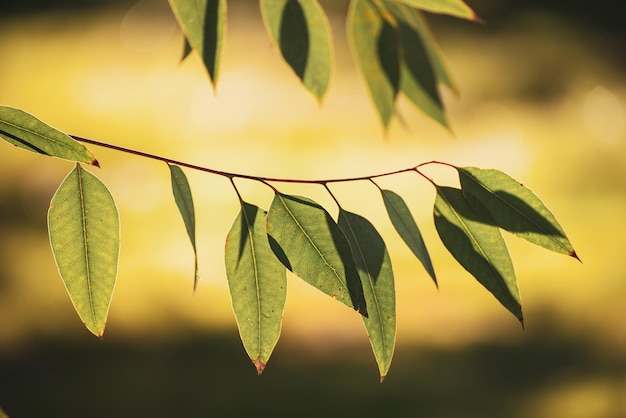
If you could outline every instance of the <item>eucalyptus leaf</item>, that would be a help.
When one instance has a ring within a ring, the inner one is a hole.
[[[52,127],[30,114],[19,109],[6,106],[0,106],[0,138],[18,147],[37,153],[68,160],[99,166],[98,162],[90,151],[83,145],[62,132]]]
[[[266,229],[267,213],[258,207],[242,201],[242,208],[227,237],[225,251],[225,264],[232,305],[242,341],[246,351],[261,375],[279,338],[287,291],[286,269],[274,255],[269,245]]]
[[[285,195],[277,192],[270,207],[267,223],[267,231],[272,249],[284,266],[302,279],[316,288],[359,312],[364,316],[368,315],[362,286],[349,244],[343,233],[325,209],[315,202],[305,197]]]
[[[466,3],[461,0],[397,0],[397,1],[418,9],[433,13],[449,15],[470,20],[480,21],[480,19],[470,7]]]
[[[434,220],[437,231],[444,245],[457,261],[483,285],[505,307],[518,318],[523,326],[523,318],[520,298],[514,270],[506,244],[498,227],[492,225],[489,220],[469,206],[460,189],[438,186],[434,207]]]
[[[110,304],[117,277],[120,240],[120,229],[119,216],[114,200],[106,186],[97,178],[77,164],[64,180],[52,199],[48,215],[49,237],[56,264],[75,309],[89,331],[99,337],[103,335]]]
[[[384,241],[373,225],[365,217],[340,209],[338,220],[338,225],[344,233],[350,245],[361,280],[369,314],[367,318],[362,316],[379,369],[382,382],[388,372],[392,361],[394,351],[396,334],[396,310],[394,277],[390,258]]]

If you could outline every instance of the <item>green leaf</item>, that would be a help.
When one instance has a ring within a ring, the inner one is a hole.
[[[395,102],[399,90],[400,80],[399,39],[395,29],[391,23],[383,17],[379,8],[370,0],[353,0],[350,4],[347,25],[349,43],[356,62],[365,81],[382,123],[386,130],[395,111]]]
[[[434,220],[437,231],[442,241],[448,250],[461,265],[469,272],[511,312],[523,323],[523,318],[519,293],[512,263],[504,240],[499,229],[469,206],[460,189],[445,187],[438,187],[434,208]]]
[[[400,83],[400,89],[413,104],[434,120],[448,128],[448,123],[443,104],[438,89],[438,81],[436,71],[431,62],[433,53],[433,47],[428,45],[429,40],[425,35],[426,29],[418,11],[402,4],[389,3],[387,7],[396,18],[398,35],[400,39],[401,72]]]
[[[194,253],[194,282],[193,287],[195,292],[199,278],[198,269],[198,260],[195,233],[195,214],[193,200],[190,187],[187,179],[181,168],[175,165],[167,164],[170,169],[172,190],[176,204],[183,219],[187,233],[190,239]]]
[[[182,52],[181,58],[181,62],[183,61],[191,54],[192,50],[193,50],[186,37],[184,37],[183,54]]]
[[[348,239],[363,286],[363,290],[369,313],[368,318],[362,316],[379,369],[381,382],[387,375],[393,356],[396,334],[396,311],[394,279],[391,262],[384,241],[373,225],[366,219],[356,214],[342,210],[339,212],[338,225]]]
[[[422,264],[436,285],[437,285],[436,275],[430,257],[419,229],[408,207],[402,198],[391,190],[381,190],[384,203],[389,217],[394,227],[400,236],[407,245]]]
[[[51,246],[58,269],[75,309],[90,332],[101,338],[104,331],[108,312],[117,276],[120,236],[119,216],[114,200],[105,185],[97,178],[77,164],[64,180],[52,199],[48,215],[48,227]]]
[[[260,4],[264,22],[272,40],[279,48],[285,60],[291,67],[307,89],[321,102],[329,87],[331,77],[333,62],[331,29],[325,14],[317,0],[261,0]]]
[[[480,19],[470,7],[461,0],[396,0],[409,6],[429,12],[440,14],[444,14],[475,21],[480,21]]]
[[[246,351],[255,365],[260,375],[263,371],[279,338],[287,291],[286,272],[285,268],[274,255],[269,245],[266,229],[267,213],[256,206],[241,201],[242,208],[227,237],[225,251],[225,265],[233,309],[242,341]]]
[[[477,201],[486,208],[496,225],[530,242],[556,252],[569,255],[578,258],[574,249],[563,229],[554,216],[538,197],[530,190],[514,179],[502,172],[494,169],[481,169],[473,167],[457,168],[462,188],[471,204]]]
[[[227,5],[226,0],[169,0],[170,7],[183,31],[185,37],[191,47],[200,53],[214,88],[218,82],[220,58],[225,32]]]
[[[1,138],[16,146],[33,152],[68,160],[99,166],[98,162],[90,151],[83,145],[62,132],[50,126],[28,113],[16,108],[5,106],[0,106],[0,138]]]
[[[306,282],[348,306],[367,316],[366,304],[363,294],[363,290],[350,247],[343,233],[325,209],[315,202],[307,198],[276,193],[268,213],[267,230],[272,250],[284,265]]]

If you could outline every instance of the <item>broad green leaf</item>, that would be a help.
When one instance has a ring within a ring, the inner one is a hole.
[[[397,0],[397,1],[418,9],[433,13],[444,14],[475,21],[480,21],[479,17],[475,13],[475,12],[461,0]]]
[[[395,111],[395,103],[399,89],[400,81],[399,42],[397,32],[392,23],[384,18],[379,8],[370,0],[353,0],[350,4],[347,24],[348,38],[351,49],[358,67],[365,81],[380,118],[385,129],[387,128]]]
[[[279,338],[287,291],[286,272],[285,268],[275,256],[269,245],[266,229],[267,213],[255,206],[242,201],[242,208],[227,237],[225,251],[225,264],[232,305],[242,341],[247,353],[261,375]]]
[[[492,225],[468,205],[461,190],[447,187],[437,187],[437,194],[434,207],[434,220],[437,231],[446,248],[463,267],[469,272],[511,312],[523,323],[523,318],[519,293],[514,270],[506,244],[498,228]]]
[[[396,17],[397,29],[401,45],[400,50],[401,66],[400,89],[413,104],[434,120],[448,128],[448,123],[438,89],[438,81],[436,71],[431,62],[432,58],[432,46],[428,45],[428,38],[424,35],[426,31],[423,27],[423,20],[419,18],[419,11],[402,4],[388,3],[388,9]]]
[[[169,0],[170,6],[180,26],[189,45],[200,53],[213,85],[215,89],[218,80],[220,59],[225,31],[227,7],[227,0]]]
[[[268,32],[272,40],[279,48],[283,57],[303,83],[306,89],[310,91],[316,98],[321,103],[329,87],[333,64],[332,41],[331,29],[325,14],[317,0],[261,0],[260,3],[263,19]]]
[[[195,214],[193,200],[190,187],[187,179],[181,168],[175,165],[167,164],[170,169],[172,190],[176,204],[183,219],[188,236],[189,236],[194,253],[194,281],[193,288],[196,289],[199,277],[198,272],[198,260],[195,233]]]
[[[469,201],[473,203],[472,197],[488,210],[496,225],[530,242],[556,252],[569,255],[578,258],[573,247],[560,224],[549,210],[533,192],[503,172],[493,169],[481,169],[473,167],[457,168],[462,188]]]
[[[389,217],[395,229],[403,240],[422,264],[436,285],[437,281],[433,266],[430,257],[419,229],[408,207],[402,198],[391,190],[381,190],[384,203]]]
[[[62,132],[48,125],[30,114],[18,109],[6,106],[0,106],[0,138],[1,138],[16,146],[33,152],[68,160],[99,166],[98,162],[90,151],[83,145]]]
[[[384,241],[373,225],[366,219],[356,214],[342,210],[339,211],[338,225],[348,239],[363,286],[363,290],[369,313],[368,317],[361,317],[368,332],[370,341],[378,366],[382,382],[387,374],[392,360],[395,345],[396,331],[396,320],[394,279],[391,262]]]
[[[325,209],[315,202],[307,198],[276,193],[268,213],[267,228],[271,248],[282,263],[290,270],[306,282],[348,306],[367,316],[366,304],[360,279],[349,244],[340,229]]]
[[[90,332],[101,338],[104,331],[108,312],[117,275],[120,240],[120,230],[119,215],[113,198],[104,183],[77,164],[64,180],[52,199],[48,215],[48,227],[51,246],[58,269],[75,309]]]

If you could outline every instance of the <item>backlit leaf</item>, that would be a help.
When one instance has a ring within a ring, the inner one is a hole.
[[[225,251],[225,264],[232,305],[242,341],[247,353],[255,365],[259,374],[261,374],[279,338],[287,291],[286,272],[285,268],[275,256],[269,246],[266,228],[267,213],[255,206],[242,201],[242,208],[227,237]]]
[[[430,257],[419,229],[408,207],[402,198],[391,190],[381,190],[384,203],[389,217],[395,229],[403,240],[422,264],[436,285],[437,281],[433,266]]]
[[[104,331],[108,312],[117,276],[120,236],[119,216],[114,200],[105,185],[97,178],[77,164],[64,180],[52,199],[48,215],[48,227],[51,246],[58,269],[74,306],[81,319],[90,332],[101,337]]]
[[[397,0],[400,2],[412,7],[420,9],[432,13],[445,14],[457,17],[476,21],[480,20],[473,10],[461,0]]]
[[[395,345],[396,329],[396,319],[394,279],[391,262],[384,241],[373,225],[366,219],[356,214],[342,210],[339,211],[338,225],[348,239],[363,286],[363,291],[367,305],[369,314],[367,318],[362,316],[379,369],[381,382],[387,374],[392,360]]]
[[[172,190],[175,201],[184,222],[186,230],[192,245],[194,253],[194,292],[199,278],[198,271],[198,260],[195,233],[195,214],[193,200],[190,187],[187,179],[181,168],[175,165],[167,164],[170,169]]]
[[[370,0],[353,0],[350,4],[347,25],[348,38],[353,55],[363,77],[384,127],[387,128],[395,111],[395,103],[400,83],[399,42],[397,33],[391,22],[384,19],[378,7]]]
[[[446,248],[463,267],[469,272],[486,288],[511,312],[523,323],[523,319],[520,298],[513,267],[506,244],[498,227],[491,225],[483,216],[478,214],[466,201],[461,190],[447,187],[437,187],[437,194],[434,207],[434,220],[437,231]]]
[[[267,225],[271,248],[284,265],[306,282],[348,306],[367,316],[366,306],[359,274],[356,268],[350,247],[343,233],[325,209],[315,202],[307,198],[276,193],[269,211]]]
[[[496,225],[533,243],[553,251],[577,257],[573,247],[560,224],[549,210],[533,192],[503,172],[493,169],[481,169],[473,167],[457,168],[462,188],[468,198],[475,197],[469,200],[472,204],[476,199],[488,210]]]
[[[321,102],[327,92],[331,77],[333,63],[332,48],[332,36],[330,26],[323,10],[317,0],[261,0],[260,4],[264,22],[272,40],[279,48],[283,57],[303,83],[305,87]]]
[[[221,51],[224,39],[226,22],[227,4],[226,0],[168,0],[171,8],[182,30],[187,41],[192,48],[199,52],[215,88],[218,80]]]
[[[93,154],[83,145],[62,132],[50,126],[28,113],[16,108],[5,106],[0,106],[0,138],[1,138],[16,146],[33,152],[68,160],[99,166]]]

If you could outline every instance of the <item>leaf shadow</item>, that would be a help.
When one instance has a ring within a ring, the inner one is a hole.
[[[282,12],[279,39],[279,44],[282,55],[298,76],[303,80],[308,62],[310,44],[308,28],[305,14],[300,3],[296,0],[288,0]]]
[[[4,136],[7,141],[11,143],[11,140],[23,145],[23,147],[27,149],[41,154],[50,156],[51,154],[40,148],[39,148],[32,144],[22,139],[15,135],[0,129],[0,136]],[[18,146],[18,145],[14,143],[12,144]]]
[[[203,46],[202,57],[213,83],[215,84],[217,75],[218,51],[220,23],[220,16],[223,12],[220,7],[222,2],[219,0],[206,0],[206,4],[203,29]]]
[[[400,79],[400,72],[399,53],[398,49],[399,43],[398,34],[395,28],[390,23],[383,19],[383,23],[378,36],[377,45],[377,51],[378,59],[384,74],[393,89],[394,97],[396,96],[399,89]]]

